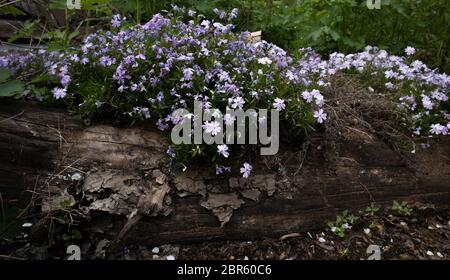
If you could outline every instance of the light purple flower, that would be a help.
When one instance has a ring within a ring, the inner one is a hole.
[[[222,145],[218,145],[217,148],[218,153],[226,158],[230,155],[229,154],[228,149],[229,149],[227,145],[223,144]]]
[[[448,133],[448,128],[440,124],[434,124],[432,125],[431,126],[430,133],[437,135],[443,134],[441,135],[447,135]]]
[[[229,99],[229,103],[232,108],[235,109],[237,108],[242,109],[245,102],[245,101],[242,97],[238,96],[239,97],[231,98]]]
[[[66,96],[67,92],[66,93],[66,88],[54,88],[52,91],[54,98],[57,99],[64,98]]]
[[[318,123],[323,123],[326,119],[327,118],[327,114],[325,113],[323,109],[319,109],[319,110],[314,112],[314,116],[316,119]]]
[[[410,46],[408,46],[407,48],[406,46],[405,52],[407,56],[411,56],[412,55],[416,52],[415,48],[414,48]]]
[[[249,163],[245,162],[241,168],[240,167],[240,172],[244,178],[248,178],[253,168]]]
[[[216,121],[208,122],[210,121],[205,121],[202,127],[204,128],[206,133],[210,133],[213,137],[214,136],[221,132],[222,128],[220,123]]]
[[[274,109],[278,110],[276,111],[280,111],[284,109],[285,109],[286,106],[284,102],[285,102],[284,100],[279,98],[275,98],[273,105]]]

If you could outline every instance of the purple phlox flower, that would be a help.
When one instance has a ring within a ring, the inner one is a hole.
[[[223,174],[221,173],[227,172],[231,172],[231,167],[221,166],[216,165],[216,175]]]
[[[213,137],[222,131],[221,123],[220,123],[216,121],[205,121],[203,125],[202,126],[206,133],[210,133]]]
[[[302,97],[307,103],[311,103],[313,99],[313,94],[312,96],[311,92],[307,91],[303,91],[301,95],[302,95]]]
[[[217,151],[218,153],[226,158],[230,155],[229,154],[228,149],[229,149],[227,145],[223,144],[222,145],[218,145],[217,147]]]
[[[66,96],[67,92],[66,88],[54,88],[52,91],[52,93],[55,99],[57,99],[64,98]]]
[[[183,71],[183,79],[182,77],[181,81],[190,81],[192,80],[193,72],[194,74],[194,69],[190,68],[185,68]]]
[[[324,111],[323,109],[319,109],[319,110],[314,112],[314,116],[316,119],[318,123],[323,123],[325,119],[326,121],[327,115]]]
[[[247,178],[249,177],[251,172],[253,168],[249,163],[245,162],[241,168],[240,169],[240,173],[242,174],[243,178]]]
[[[245,101],[242,97],[238,96],[234,98],[229,98],[229,100],[228,101],[231,107],[231,108],[235,109],[237,108],[242,109],[245,102]]]
[[[121,24],[124,19],[125,21],[125,18],[122,19],[121,15],[117,14],[112,17],[111,22],[112,27],[116,28],[120,27]]]
[[[406,46],[405,52],[407,56],[411,56],[412,55],[416,52],[415,48],[414,48],[410,46],[408,46],[407,48]]]
[[[430,133],[437,135],[447,135],[448,133],[448,129],[447,127],[440,124],[432,124],[431,126]]]
[[[434,104],[428,96],[422,94],[422,104],[425,109],[432,110],[434,105]]]
[[[236,18],[238,14],[238,10],[239,9],[235,8],[230,12],[229,19],[230,20]]]
[[[279,98],[275,98],[274,102],[273,103],[273,108],[277,110],[277,111],[281,111],[281,110],[285,109],[286,106],[284,102],[285,102],[284,100]]]

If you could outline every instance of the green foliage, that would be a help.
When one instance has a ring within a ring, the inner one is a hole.
[[[407,216],[411,215],[412,211],[412,209],[408,206],[407,202],[403,201],[401,202],[397,202],[395,199],[393,202],[393,205],[391,209],[400,215]]]
[[[24,90],[24,85],[21,81],[17,80],[11,80],[11,73],[9,69],[4,68],[0,68],[0,97],[21,97]]]
[[[380,209],[377,207],[376,207],[374,203],[370,203],[372,204],[366,208],[365,211],[365,212],[371,216],[375,215]]]
[[[358,217],[351,213],[350,214],[348,210],[344,210],[342,213],[337,215],[335,222],[331,221],[327,222],[327,226],[332,233],[339,237],[344,237],[345,235],[345,231],[351,228],[353,224],[357,221]]]
[[[200,0],[172,1],[112,0],[110,7],[115,10],[127,15],[139,22],[148,20],[152,14],[169,7],[171,3],[197,10],[208,18],[215,16],[212,10],[216,8],[228,10],[237,7],[240,11],[236,24],[238,30],[247,30],[251,31],[262,30],[264,39],[274,43],[283,48],[290,51],[302,47],[313,47],[324,55],[335,51],[350,53],[362,50],[367,45],[377,46],[396,54],[401,54],[404,48],[409,45],[421,50],[419,58],[426,62],[431,68],[438,67],[445,71],[450,71],[449,60],[450,54],[448,30],[450,23],[450,7],[447,0],[418,0],[414,1],[396,0],[383,0],[381,9],[368,9],[366,0],[229,0]]]

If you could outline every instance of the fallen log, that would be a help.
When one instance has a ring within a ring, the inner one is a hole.
[[[68,191],[69,186],[77,186],[83,194],[79,207],[89,216],[88,222],[83,223],[83,231],[103,234],[104,238],[151,244],[176,243],[212,240],[247,240],[280,236],[289,233],[323,228],[325,220],[333,218],[338,211],[362,209],[373,202],[380,206],[391,204],[393,200],[406,201],[413,203],[432,203],[437,206],[448,206],[450,199],[450,143],[448,139],[441,139],[426,150],[417,149],[414,155],[407,159],[374,135],[358,130],[349,130],[336,139],[329,139],[326,134],[317,132],[309,136],[306,142],[283,145],[277,156],[254,158],[254,175],[248,179],[238,178],[237,174],[219,178],[212,174],[202,164],[172,175],[165,173],[167,140],[153,128],[144,124],[122,127],[107,125],[84,126],[80,119],[62,110],[46,108],[21,102],[3,102],[0,106],[0,192],[5,202],[21,204],[28,203],[31,193],[39,193],[41,210],[49,212],[58,210],[62,202],[71,206],[77,203],[76,195]]]

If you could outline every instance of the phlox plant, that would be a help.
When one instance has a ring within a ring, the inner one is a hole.
[[[205,110],[219,110],[224,113],[227,107],[234,109],[275,109],[279,111],[281,120],[306,131],[310,130],[315,121],[322,122],[327,118],[322,108],[324,99],[320,92],[321,86],[326,83],[320,79],[318,72],[313,72],[315,65],[304,62],[306,67],[298,67],[299,59],[291,58],[283,49],[264,41],[252,44],[247,33],[235,33],[231,22],[237,15],[238,11],[234,9],[229,13],[215,9],[219,21],[209,20],[194,12],[175,7],[170,11],[157,14],[147,23],[129,27],[120,15],[113,16],[110,30],[97,32],[88,36],[80,47],[59,52],[42,50],[28,53],[12,53],[2,57],[2,67],[7,66],[18,77],[35,77],[28,85],[27,97],[66,106],[69,110],[88,118],[108,115],[119,116],[124,114],[135,118],[154,121],[159,130],[168,132],[180,120],[171,113],[182,107],[192,113],[194,101],[201,101]],[[216,172],[230,170],[231,154],[240,150],[235,145],[228,147],[213,145],[182,145],[172,145],[168,153],[173,161],[184,166],[198,156],[205,157],[217,165]],[[252,168],[250,164],[241,162],[243,177],[249,177]],[[304,90],[313,92],[307,98],[301,97]]]
[[[407,47],[405,56],[389,55],[386,51],[368,46],[363,52],[348,55],[333,53],[328,60],[323,60],[311,48],[301,49],[289,55],[282,49],[266,41],[251,43],[248,32],[234,33],[232,21],[236,18],[238,12],[235,8],[230,13],[215,9],[215,21],[195,12],[174,6],[172,10],[155,14],[149,22],[132,26],[118,14],[112,17],[110,30],[101,30],[88,36],[79,47],[62,51],[40,50],[28,52],[11,51],[0,56],[0,69],[5,67],[17,78],[27,83],[23,97],[63,106],[87,119],[95,117],[113,116],[117,118],[124,116],[154,122],[159,129],[169,135],[172,127],[182,120],[172,113],[181,107],[192,113],[195,101],[200,101],[204,111],[213,110],[225,112],[227,108],[238,109],[273,109],[278,110],[281,123],[305,133],[326,121],[325,98],[322,94],[324,88],[330,85],[329,77],[341,71],[361,75],[370,83],[382,88],[396,105],[403,118],[403,123],[415,135],[423,137],[448,134],[450,120],[448,94],[450,86],[449,76],[430,69],[423,63],[414,59],[415,49]],[[249,177],[253,171],[251,164],[242,155],[242,146],[234,145],[181,144],[171,146],[167,152],[171,162],[184,168],[192,161],[201,157],[212,163],[217,175],[226,172],[240,172],[243,177]],[[205,122],[204,131],[212,131],[210,125]]]

